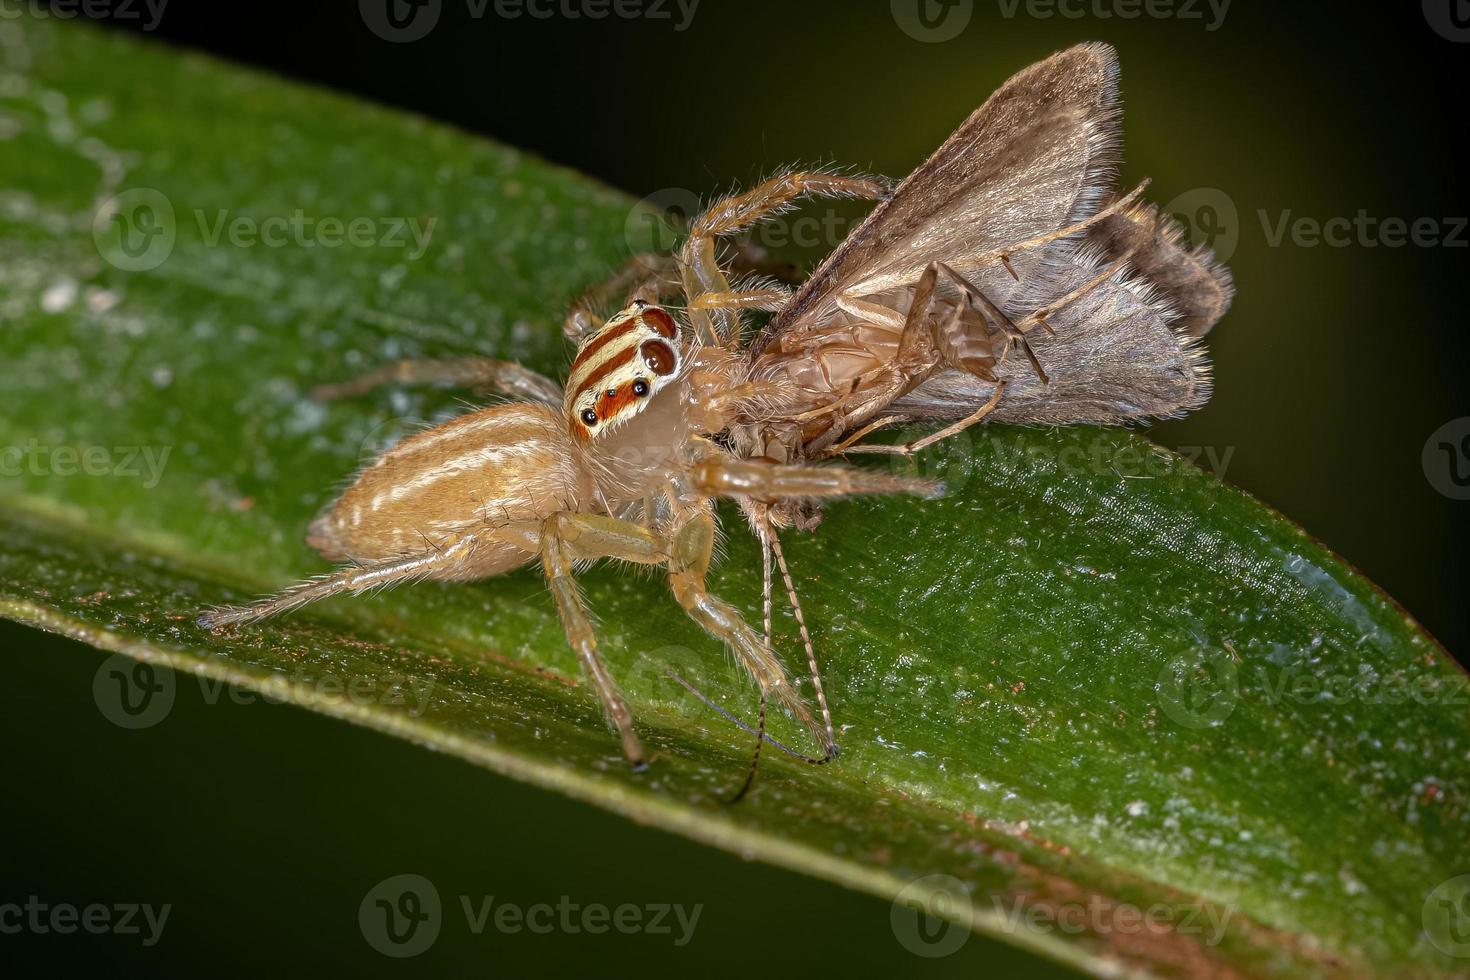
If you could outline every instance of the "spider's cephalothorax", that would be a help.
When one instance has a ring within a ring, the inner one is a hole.
[[[565,408],[573,434],[584,440],[607,433],[645,410],[651,398],[677,379],[682,363],[680,334],[676,320],[666,311],[640,300],[613,317],[582,343],[572,363],[566,387]]]

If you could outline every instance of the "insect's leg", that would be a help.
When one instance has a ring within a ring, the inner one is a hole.
[[[634,729],[631,712],[599,652],[596,636],[574,574],[574,561],[611,556],[641,563],[656,563],[665,559],[658,538],[650,531],[636,524],[604,516],[564,511],[548,518],[541,529],[541,553],[543,566],[567,639],[596,689],[606,718],[619,735],[624,754],[636,769],[646,765],[645,753]]]
[[[978,337],[964,330],[961,315],[963,307],[957,306],[954,314],[935,332],[942,351],[954,365],[988,381],[997,380],[992,368],[997,363],[990,338]],[[971,303],[983,316],[988,328],[1022,350],[1041,381],[1046,384],[1048,378],[1022,330],[976,285],[946,264],[937,263],[941,271],[961,289],[967,302]]]
[[[773,463],[757,460],[745,460],[722,455],[710,457],[694,464],[688,475],[697,492],[710,497],[751,497],[768,500],[790,497],[828,497],[873,494],[907,493],[932,498],[944,494],[943,484],[937,481],[898,476],[887,472],[834,465],[813,466]]]
[[[783,210],[800,198],[807,196],[853,197],[879,200],[887,197],[891,190],[885,182],[868,178],[799,171],[776,176],[743,193],[719,200],[696,218],[679,253],[679,264],[686,298],[692,304],[704,293],[730,293],[730,284],[716,257],[716,239],[736,234],[763,218]],[[689,313],[696,334],[709,342],[735,347],[740,342],[739,315],[733,310],[708,311],[695,307]]]
[[[510,527],[462,533],[417,555],[348,568],[292,586],[275,595],[246,606],[214,608],[203,613],[196,618],[199,625],[211,629],[229,625],[253,622],[297,609],[309,603],[334,596],[388,586],[411,580],[449,576],[471,559],[476,543],[487,536],[515,536],[517,532]]]
[[[712,636],[725,642],[765,695],[777,703],[808,728],[822,746],[825,758],[835,755],[835,746],[788,678],[782,664],[759,633],[749,626],[736,608],[708,591],[705,580],[713,552],[715,529],[712,505],[706,500],[699,505],[681,508],[669,535],[668,577],[671,591],[689,616]]]
[[[1027,315],[1017,322],[1014,327],[1023,334],[1034,325],[1040,325],[1050,334],[1056,334],[1046,319],[1065,308],[1116,275],[1129,265],[1141,244],[1138,244],[1120,256],[1089,279],[1062,297]],[[1029,344],[1026,349],[1029,355]],[[1044,374],[1041,379],[1046,380]]]
[[[933,444],[950,437],[978,423],[993,411],[1001,398],[1005,385],[1003,382],[997,384],[990,398],[974,413],[950,425],[911,442],[896,445],[884,444],[851,445],[872,429],[867,429],[836,451],[848,453],[879,453],[905,455],[912,455]]]
[[[480,357],[466,357],[440,360],[403,360],[389,363],[349,381],[319,385],[310,390],[310,396],[321,402],[360,395],[379,387],[398,384],[443,383],[487,393],[500,393],[527,400],[559,406],[562,400],[562,388],[556,381],[513,362]]]
[[[1074,223],[1032,238],[1008,244],[1003,248],[971,257],[969,261],[977,266],[998,260],[1014,280],[1019,278],[1010,260],[1019,254],[1077,234],[1104,222],[1112,216],[1128,210],[1141,195],[1149,182],[1146,178],[1129,193],[1113,200],[1093,214]]]
[[[597,311],[617,302],[624,294],[629,301],[640,298],[654,303],[678,291],[678,280],[674,257],[648,252],[633,255],[611,277],[590,286],[579,295],[565,316],[563,327],[566,337],[575,344],[602,324]]]
[[[922,383],[940,362],[941,356],[932,322],[935,289],[939,272],[938,263],[930,263],[918,279],[912,301],[903,319],[898,349],[894,356],[869,378],[860,379],[863,389],[861,400],[825,431],[808,443],[808,451],[815,457],[834,455],[839,451],[830,447],[856,426],[864,427],[859,436],[842,441],[844,448],[877,426],[863,426],[897,399]],[[862,319],[879,316],[896,317],[893,311],[867,313],[859,307],[849,310]],[[846,310],[851,306],[839,297],[839,304]]]

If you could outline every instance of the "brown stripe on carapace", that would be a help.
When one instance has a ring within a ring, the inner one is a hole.
[[[603,363],[586,378],[579,386],[572,398],[573,403],[580,399],[582,395],[591,390],[595,390],[604,378],[631,362],[637,352],[637,348],[629,347],[628,349],[612,357]]]
[[[611,329],[605,328],[593,337],[583,349],[578,352],[573,361],[570,369],[573,373],[594,354],[613,340],[626,335],[638,327],[638,317],[633,317]]]
[[[642,312],[642,319],[657,333],[668,340],[677,337],[677,325],[671,316],[661,309],[654,307],[649,307]]]

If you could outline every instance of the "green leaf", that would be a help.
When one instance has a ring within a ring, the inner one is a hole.
[[[1385,971],[1444,976],[1463,966],[1467,848],[1467,678],[1398,607],[1287,521],[1193,466],[1125,431],[984,429],[921,463],[952,486],[945,501],[858,501],[835,506],[817,535],[792,535],[787,548],[822,658],[844,755],[820,770],[768,753],[757,792],[739,807],[719,802],[743,779],[751,741],[668,679],[676,669],[738,715],[754,715],[754,692],[722,652],[683,617],[659,580],[608,567],[585,576],[606,652],[658,760],[645,774],[629,772],[566,648],[550,601],[532,571],[465,586],[422,585],[370,598],[322,604],[291,618],[213,637],[192,623],[202,606],[244,600],[325,568],[302,542],[305,524],[366,454],[412,427],[462,407],[450,391],[393,391],[322,408],[304,390],[401,356],[493,355],[558,372],[567,357],[556,324],[570,296],[613,266],[647,226],[626,198],[517,152],[431,124],[94,30],[21,19],[0,36],[0,326],[4,332],[0,429],[0,612],[177,673],[105,665],[98,675],[98,706],[135,725],[178,683],[228,681],[370,726],[718,846],[893,898],[895,939],[932,954],[957,934],[922,930],[914,906],[1092,971],[1289,976]],[[730,511],[728,557],[712,585],[756,615],[758,555]],[[362,243],[332,245],[357,219]],[[793,621],[778,624],[792,666]]]

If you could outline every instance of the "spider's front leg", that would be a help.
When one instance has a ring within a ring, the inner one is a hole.
[[[395,384],[440,383],[469,388],[481,394],[500,393],[519,399],[559,406],[562,400],[562,388],[554,380],[513,362],[480,357],[463,357],[440,360],[410,359],[391,362],[349,381],[319,385],[310,390],[310,396],[317,401],[328,401],[360,395],[377,388]]]
[[[603,323],[598,312],[617,301],[620,295],[625,295],[627,303],[637,298],[656,303],[679,292],[679,280],[674,257],[650,252],[634,254],[611,276],[586,288],[573,303],[563,321],[563,333],[573,343],[579,343]]]
[[[823,760],[837,756],[837,747],[826,726],[814,717],[805,701],[789,679],[783,666],[765,638],[748,624],[736,608],[707,589],[706,579],[714,548],[715,528],[712,505],[707,499],[695,504],[682,502],[669,535],[671,553],[668,559],[668,579],[673,594],[689,616],[713,637],[724,641],[766,696],[774,700],[806,727],[821,746]]]
[[[905,493],[931,498],[942,496],[945,488],[941,481],[899,476],[887,472],[831,464],[818,466],[774,463],[723,456],[713,456],[693,465],[690,471],[690,479],[695,489],[704,495],[769,501],[807,497],[821,498],[860,495]]]
[[[886,182],[870,178],[805,171],[794,171],[771,178],[743,193],[724,198],[703,211],[691,226],[689,235],[679,251],[679,264],[685,294],[690,306],[690,321],[698,336],[707,341],[734,347],[740,342],[738,305],[702,308],[697,305],[704,294],[733,294],[730,283],[716,256],[716,239],[739,233],[758,221],[783,211],[799,199],[808,196],[845,197],[881,200],[889,195],[890,189]]]
[[[549,517],[542,526],[540,548],[544,571],[569,643],[596,688],[607,720],[618,734],[626,757],[636,770],[646,766],[646,755],[633,727],[632,713],[598,650],[596,635],[574,575],[574,561],[611,557],[648,565],[665,561],[658,537],[641,525],[605,516],[578,512],[560,512]]]

